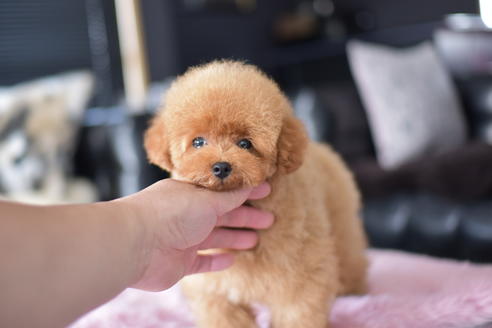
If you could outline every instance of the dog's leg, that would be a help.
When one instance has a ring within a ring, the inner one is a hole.
[[[271,328],[296,328],[300,327],[325,328],[329,327],[329,310],[335,298],[335,290],[330,295],[325,292],[321,291],[319,286],[312,286],[305,289],[301,292],[290,302],[280,302],[270,305],[272,320]]]
[[[341,263],[340,267],[341,273],[341,280],[342,286],[340,294],[344,295],[351,294],[363,294],[367,293],[367,281],[366,277],[367,265],[367,259],[362,255],[354,254],[351,258]]]
[[[229,301],[226,296],[215,294],[204,295],[202,294],[190,300],[192,309],[196,319],[197,326],[204,328],[257,328],[255,318],[249,306],[241,304],[235,304]]]
[[[300,275],[290,277],[291,282],[285,281],[283,292],[278,294],[272,294],[266,303],[270,306],[272,321],[272,328],[296,328],[300,327],[321,328],[325,328],[329,327],[329,313],[338,291],[340,287],[338,262],[336,258],[335,251],[330,239],[326,241],[331,243],[323,249],[323,256],[318,259],[317,264],[310,268],[308,268]]]
[[[366,274],[368,265],[365,252],[366,244],[366,239],[362,228],[361,219],[347,216],[344,225],[339,227],[336,235],[337,250],[339,261],[339,266],[341,287],[340,294],[363,294],[367,292]]]

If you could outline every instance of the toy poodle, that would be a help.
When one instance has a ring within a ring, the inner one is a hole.
[[[272,212],[276,218],[273,227],[259,233],[259,245],[251,250],[237,252],[233,266],[224,271],[193,275],[184,279],[183,286],[199,326],[212,328],[231,327],[257,327],[251,304],[259,303],[270,307],[272,327],[329,327],[329,310],[337,295],[365,292],[367,263],[364,252],[366,241],[358,214],[360,199],[353,178],[340,158],[328,146],[309,141],[302,123],[295,117],[290,104],[275,82],[251,65],[233,61],[216,61],[193,68],[175,80],[166,94],[162,110],[156,115],[145,135],[145,147],[150,161],[171,173],[174,178],[214,190],[228,190],[256,185],[268,180],[273,190],[266,199],[250,201],[249,205]]]

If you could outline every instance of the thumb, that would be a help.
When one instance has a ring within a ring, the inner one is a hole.
[[[208,193],[209,199],[208,200],[215,210],[218,217],[223,215],[228,212],[240,206],[248,199],[260,199],[265,197],[269,194],[271,190],[270,185],[265,182],[254,188],[245,188],[237,190],[224,192],[212,192]]]

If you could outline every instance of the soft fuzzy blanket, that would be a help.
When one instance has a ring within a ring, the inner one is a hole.
[[[370,262],[369,277],[370,293],[365,296],[339,297],[332,310],[330,319],[334,328],[442,328],[446,327],[461,328],[481,328],[492,327],[492,265],[480,265],[444,260],[392,251],[373,250],[369,252]],[[174,287],[169,290],[159,293],[150,293],[128,289],[113,300],[84,316],[70,327],[74,328],[150,327],[173,328],[185,328],[194,327],[192,315],[178,287]],[[261,327],[268,327],[269,318],[267,309],[257,306],[257,321]]]

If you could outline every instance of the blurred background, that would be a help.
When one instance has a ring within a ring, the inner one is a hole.
[[[286,1],[226,0],[63,0],[0,0],[0,193],[3,198],[42,204],[107,200],[132,193],[168,175],[147,162],[142,146],[142,134],[171,80],[191,66],[222,58],[242,60],[258,66],[275,79],[290,98],[297,114],[304,122],[313,139],[331,144],[344,158],[352,170],[361,190],[364,203],[362,215],[372,246],[400,249],[439,256],[485,262],[492,259],[492,0],[290,0]]]

